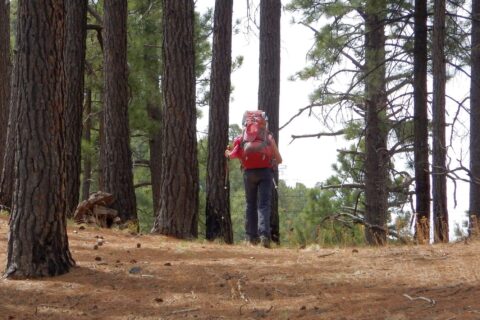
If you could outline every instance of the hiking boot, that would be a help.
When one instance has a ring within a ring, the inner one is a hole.
[[[264,247],[265,248],[271,248],[270,241],[270,239],[268,237],[264,236],[260,236],[260,245]]]

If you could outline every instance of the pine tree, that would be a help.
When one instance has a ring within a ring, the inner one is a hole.
[[[281,10],[282,6],[280,0],[261,0],[260,5],[260,44],[259,67],[259,80],[258,101],[259,109],[264,110],[269,117],[268,126],[278,146],[279,140],[279,110],[280,88],[280,32]],[[271,231],[271,237],[274,242],[280,243],[280,226],[278,208],[278,194],[273,187],[272,194]],[[278,170],[274,170],[274,178],[278,186]]]
[[[70,0],[65,2],[66,10],[66,36],[65,55],[66,81],[67,85],[66,90],[66,109],[65,120],[67,129],[65,146],[66,150],[67,195],[67,216],[71,218],[78,204],[80,187],[81,155],[82,120],[84,88],[84,74],[86,43],[87,0]]]
[[[208,152],[206,182],[206,239],[211,240],[219,238],[228,243],[233,243],[233,236],[230,212],[228,180],[225,184],[228,169],[227,160],[224,155],[224,150],[228,143],[229,104],[230,96],[231,53],[232,37],[232,20],[233,0],[217,0],[215,4],[212,68],[210,86],[211,98],[209,116]]]
[[[18,79],[18,93],[14,93],[18,98],[18,117],[15,124],[19,128],[16,132],[15,177],[15,184],[12,215],[10,221],[10,236],[8,242],[7,264],[5,273],[7,277],[14,278],[53,276],[68,272],[74,263],[69,250],[66,229],[65,204],[66,206],[64,145],[65,127],[64,123],[65,111],[64,97],[65,92],[64,41],[65,32],[64,3],[60,0],[47,0],[40,7],[35,0],[19,1],[18,16],[18,47],[16,75]]]
[[[164,108],[162,112],[162,133],[161,194],[159,206],[152,232],[175,236],[181,238],[197,237],[199,180],[197,156],[195,90],[195,57],[194,34],[194,5],[193,0],[164,0],[162,9],[163,17],[163,46],[162,50],[163,64],[162,91],[164,99]]]
[[[104,5],[104,88],[103,133],[101,149],[102,183],[103,191],[113,194],[115,201],[112,207],[117,210],[122,221],[137,221],[136,197],[133,184],[132,159],[129,141],[129,132],[128,109],[129,93],[127,71],[127,0],[105,0]]]

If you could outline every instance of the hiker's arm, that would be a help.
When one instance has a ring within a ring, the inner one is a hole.
[[[275,141],[271,135],[270,138],[271,136],[270,140],[273,152],[273,156],[277,165],[281,164],[283,160],[282,159]]]
[[[235,138],[233,145],[233,150],[230,150],[230,149],[229,145],[225,151],[225,157],[229,158],[230,159],[240,158],[241,156],[240,140],[237,136],[237,138]]]

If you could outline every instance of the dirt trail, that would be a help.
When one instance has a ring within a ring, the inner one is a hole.
[[[280,248],[268,249],[243,245],[230,246],[198,241],[189,242],[151,235],[132,236],[123,231],[98,229],[89,227],[83,230],[73,225],[69,230],[70,248],[78,265],[70,273],[54,278],[22,281],[0,280],[0,319],[387,319],[392,320],[415,319],[480,319],[480,242],[475,242],[433,246],[392,246],[384,248],[309,248],[302,250]],[[0,215],[0,266],[5,266],[7,234],[7,218]],[[103,237],[104,243],[95,250],[98,237]]]

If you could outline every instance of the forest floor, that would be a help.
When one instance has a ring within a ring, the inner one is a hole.
[[[0,280],[0,319],[388,319],[392,320],[415,319],[480,319],[480,242],[460,242],[446,245],[408,246],[389,246],[382,248],[322,248],[312,247],[304,249],[280,248],[267,249],[240,244],[232,246],[198,241],[189,242],[156,235],[132,235],[125,231],[100,229],[92,227],[69,226],[70,249],[78,265],[69,273],[58,277],[33,280]],[[5,266],[7,241],[7,218],[0,215],[0,266]],[[105,243],[94,250],[100,236]]]

